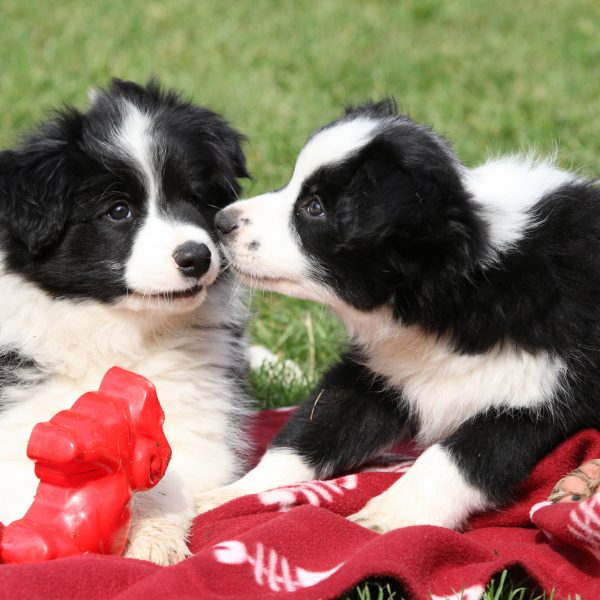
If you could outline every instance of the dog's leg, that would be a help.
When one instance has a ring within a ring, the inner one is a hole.
[[[288,448],[271,446],[262,458],[258,465],[241,478],[229,485],[196,494],[194,498],[198,513],[202,513],[217,507],[229,501],[245,495],[257,493],[270,489],[314,478],[314,471],[303,461],[301,457]]]
[[[162,565],[176,564],[191,554],[187,546],[187,536],[195,511],[192,497],[183,480],[174,469],[169,469],[161,481],[153,488],[146,492],[137,493],[132,500],[132,515],[128,546],[125,551],[125,556],[149,561]]]
[[[373,374],[349,358],[345,358],[325,375],[310,397],[305,401],[278,435],[258,465],[241,479],[227,486],[197,495],[195,499],[198,512],[205,512],[237,497],[316,478],[326,478],[337,472],[358,466],[370,456],[393,443],[403,430],[405,419],[396,394],[386,390],[381,382],[373,378]]]
[[[359,512],[348,518],[375,531],[384,532],[404,526],[427,524],[459,529],[470,515],[480,510],[509,500],[517,484],[523,480],[539,460],[568,434],[549,418],[545,419],[526,409],[500,414],[491,412],[471,419],[447,439],[428,448],[405,475],[383,493],[369,501]]]

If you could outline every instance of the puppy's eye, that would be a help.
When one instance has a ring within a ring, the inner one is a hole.
[[[109,209],[106,214],[108,218],[114,221],[121,221],[132,218],[132,213],[129,205],[125,202],[118,202]]]
[[[318,217],[324,215],[324,210],[320,201],[318,197],[314,197],[306,206],[305,208],[308,214],[313,217]]]

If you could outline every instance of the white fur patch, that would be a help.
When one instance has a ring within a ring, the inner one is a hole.
[[[161,565],[169,565],[179,562],[191,554],[187,546],[188,531],[195,513],[194,505],[188,483],[175,471],[169,469],[161,481],[149,491],[134,496],[131,504],[132,516],[132,524],[129,536],[130,540],[125,550],[125,556],[154,562]]]
[[[383,493],[369,501],[360,511],[348,518],[363,526],[383,533],[397,528],[415,525],[435,525],[458,530],[470,515],[486,508],[488,504],[484,494],[467,482],[444,448],[436,444],[427,449],[416,461],[409,471]]]
[[[22,455],[14,460],[4,458],[0,463],[2,471],[2,479],[4,483],[0,497],[0,522],[7,524],[15,520],[22,518],[32,502],[36,492],[39,481],[34,474],[34,466],[33,462],[25,460]],[[20,449],[24,456],[28,440],[28,435]],[[9,493],[7,487],[11,488]]]
[[[530,211],[544,195],[564,185],[578,180],[574,174],[560,170],[550,160],[542,161],[527,157],[507,156],[486,163],[476,168],[468,170],[464,178],[464,183],[467,189],[473,196],[474,201],[484,209],[484,217],[489,226],[490,239],[493,252],[502,252],[508,250],[523,237],[529,227],[534,225]]]
[[[272,448],[267,451],[257,466],[234,484],[248,493],[255,493],[276,487],[309,480],[314,477],[314,470],[306,464],[302,458],[291,450],[284,448]]]
[[[446,341],[415,326],[406,327],[394,321],[389,310],[384,308],[370,313],[362,313],[347,306],[337,305],[336,310],[346,325],[352,338],[365,348],[366,364],[371,370],[386,377],[391,384],[399,388],[411,411],[419,423],[418,440],[428,444],[442,439],[457,429],[464,422],[475,415],[493,407],[520,408],[535,408],[544,406],[559,386],[566,367],[561,360],[542,352],[534,355],[523,350],[507,347],[496,347],[485,353],[464,355],[453,351]]]
[[[146,185],[149,201],[152,206],[156,205],[160,187],[160,170],[156,169],[156,162],[158,149],[151,136],[152,122],[151,116],[127,101],[124,105],[124,116],[121,124],[114,136],[115,149],[122,149],[122,157],[129,161],[131,165],[139,171]]]
[[[372,139],[380,124],[378,120],[366,117],[358,117],[341,121],[318,132],[308,140],[298,156],[295,168],[289,185],[297,190],[304,180],[311,175],[318,169],[326,165],[330,165],[340,162],[351,155],[364,146]]]

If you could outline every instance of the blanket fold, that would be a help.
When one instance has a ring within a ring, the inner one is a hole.
[[[501,511],[490,511],[472,518],[466,531],[460,533],[437,527],[408,527],[380,535],[350,522],[344,517],[357,511],[371,498],[385,490],[408,470],[416,455],[409,449],[398,449],[360,470],[325,482],[306,482],[241,498],[196,518],[190,536],[191,559],[166,569],[146,562],[114,557],[90,555],[44,563],[0,566],[0,599],[43,598],[131,599],[196,597],[201,598],[335,598],[368,577],[389,576],[398,580],[410,598],[450,598],[479,599],[491,577],[507,568],[518,566],[557,600],[579,594],[582,600],[600,599],[600,493],[583,503],[552,505],[545,501],[556,481],[587,459],[600,457],[600,432],[590,429],[577,434],[543,459],[520,489],[516,503]],[[256,459],[291,412],[278,410],[258,413],[253,429],[258,451]]]

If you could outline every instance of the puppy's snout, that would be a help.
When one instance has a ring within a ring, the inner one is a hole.
[[[235,231],[239,226],[239,215],[238,211],[224,209],[217,213],[215,220],[215,226],[221,237],[228,235]]]
[[[184,276],[198,278],[207,272],[211,263],[211,252],[206,244],[189,241],[177,247],[173,254],[173,258],[178,266],[180,271]]]

